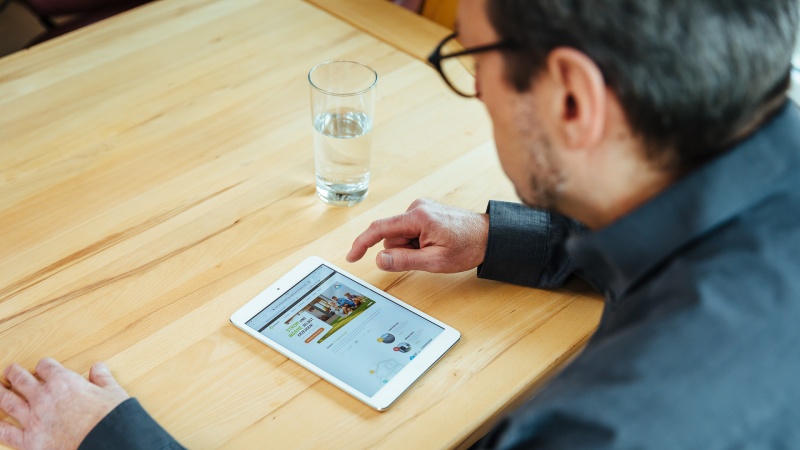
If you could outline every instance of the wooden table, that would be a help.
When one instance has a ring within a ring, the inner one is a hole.
[[[85,374],[93,361],[106,360],[119,380],[180,441],[191,448],[435,448],[466,446],[478,438],[501,413],[527,396],[583,345],[596,327],[603,302],[580,283],[554,293],[476,279],[475,274],[382,273],[374,265],[375,249],[355,265],[343,261],[353,238],[373,220],[401,212],[417,197],[425,196],[481,212],[489,198],[514,200],[513,190],[496,161],[488,119],[480,102],[462,100],[450,92],[434,71],[420,61],[404,42],[402,30],[393,37],[374,36],[317,6],[297,0],[163,0],[0,60],[0,365],[16,361],[31,369],[46,354]],[[322,256],[462,331],[462,341],[387,412],[377,413],[228,324],[230,314],[309,254]],[[335,58],[352,58],[372,65],[379,74],[371,189],[367,200],[352,208],[328,207],[315,198],[307,72],[315,63]],[[422,19],[403,14],[409,36],[428,26]]]

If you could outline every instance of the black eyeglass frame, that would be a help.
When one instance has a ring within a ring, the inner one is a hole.
[[[454,32],[443,39],[428,57],[429,62],[438,72],[448,86],[457,94],[466,98],[475,98],[477,94],[468,95],[462,92],[453,85],[447,77],[444,72],[441,65],[441,61],[445,59],[467,55],[497,50],[511,49],[515,49],[519,47],[516,43],[506,40],[502,40],[496,43],[463,50],[455,53],[443,55],[441,53],[444,46],[451,40],[457,37],[458,33]]]

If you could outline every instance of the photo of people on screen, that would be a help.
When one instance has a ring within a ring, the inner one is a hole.
[[[362,312],[374,304],[374,301],[352,288],[337,282],[332,284],[296,313],[287,319],[285,323],[288,324],[304,313],[308,314],[332,327],[319,342],[323,341]]]

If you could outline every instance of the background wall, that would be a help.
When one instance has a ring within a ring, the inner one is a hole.
[[[11,0],[0,13],[0,57],[13,53],[23,48],[27,42],[44,30],[43,26],[39,23],[36,17],[32,15],[23,7]],[[455,18],[455,8],[458,0],[428,0],[424,2],[420,0],[393,0],[394,2],[413,9],[420,10],[422,14],[431,19],[451,28]],[[798,45],[793,62],[792,78],[793,82],[789,95],[795,102],[800,103],[800,45]],[[4,0],[0,0],[0,4],[4,4]]]

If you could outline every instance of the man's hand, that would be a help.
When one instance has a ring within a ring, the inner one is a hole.
[[[362,258],[370,247],[383,240],[385,250],[379,252],[376,258],[377,265],[381,270],[394,271],[420,270],[439,273],[453,273],[473,269],[483,262],[488,239],[489,216],[445,205],[426,199],[418,199],[403,214],[373,222],[366,231],[356,238],[347,257],[347,262],[354,262]]]
[[[10,384],[11,390],[0,385],[0,409],[18,422],[19,427],[5,421],[0,422],[0,443],[19,449],[76,449],[90,431],[112,410],[129,397],[125,390],[118,385],[105,364],[97,363],[92,366],[88,381],[78,374],[67,369],[51,358],[44,358],[37,364],[35,376],[15,363],[7,367],[3,374]]]

